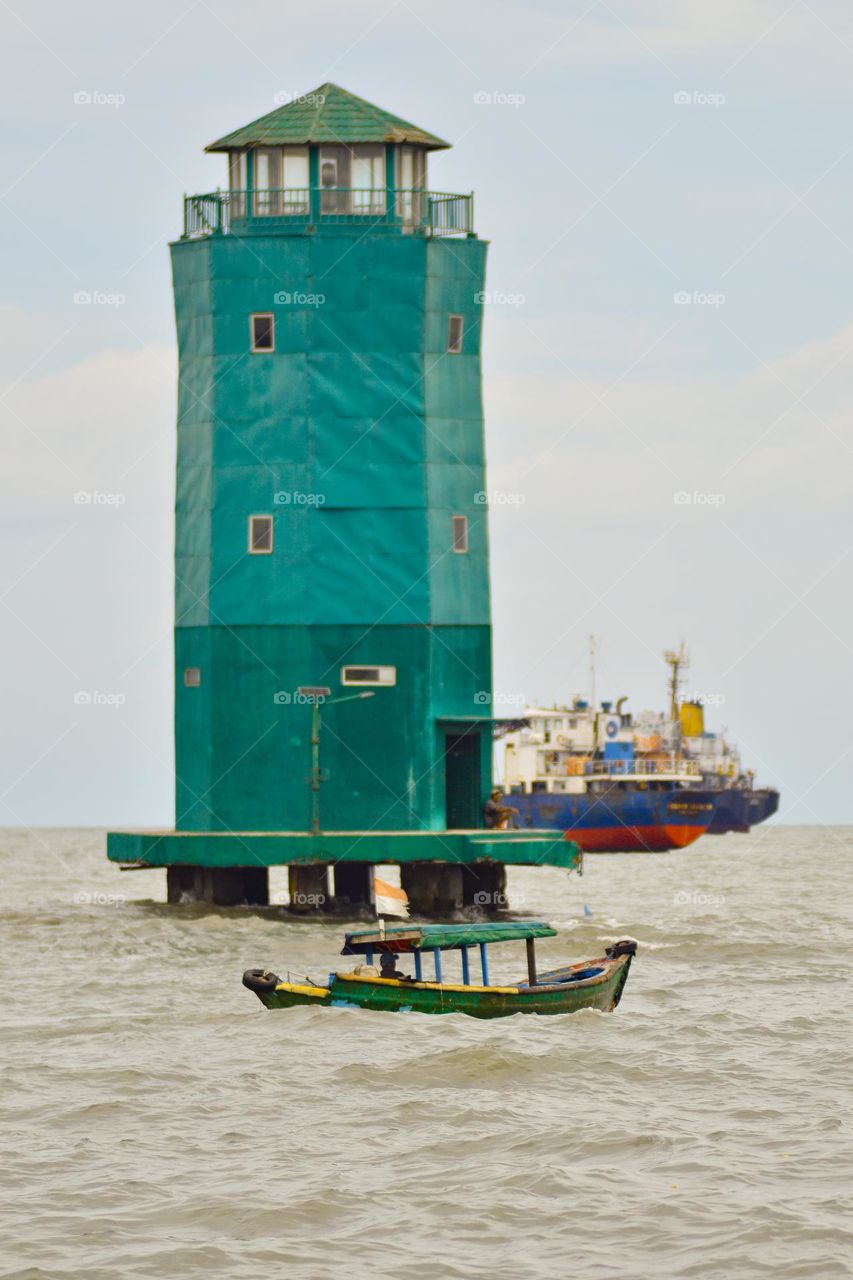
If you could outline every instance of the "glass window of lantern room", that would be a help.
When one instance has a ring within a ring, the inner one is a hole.
[[[278,148],[256,148],[254,155],[254,186],[256,194],[255,205],[255,213],[260,216],[266,216],[278,213],[280,208],[281,166],[281,154]]]
[[[381,145],[353,146],[351,158],[351,184],[353,192],[353,213],[380,214],[385,211],[385,148]]]
[[[308,212],[310,183],[308,147],[283,147],[282,152],[282,162],[283,212],[287,214],[304,214]]]
[[[397,186],[399,190],[398,205],[399,214],[405,222],[419,222],[421,217],[423,197],[418,194],[423,188],[425,173],[424,153],[421,149],[402,145],[398,150],[399,170],[397,177]]]
[[[231,151],[229,155],[229,179],[230,195],[233,217],[245,217],[246,163],[246,152]]]
[[[346,214],[349,210],[349,150],[343,146],[322,146],[319,152],[319,168],[320,186],[322,190],[321,201],[321,214]]]

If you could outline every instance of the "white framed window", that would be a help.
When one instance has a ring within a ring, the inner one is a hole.
[[[287,214],[304,214],[308,212],[309,204],[309,159],[307,147],[283,147],[282,152],[282,213]]]
[[[381,145],[357,146],[352,148],[351,166],[352,209],[354,214],[379,214],[385,212],[385,188],[386,184],[385,163],[385,147]]]
[[[454,515],[451,517],[453,552],[462,554],[469,552],[468,523],[468,518],[463,515]]]
[[[346,685],[357,685],[392,686],[396,684],[396,667],[390,666],[349,665],[341,668],[341,684]]]
[[[184,686],[190,688],[200,687],[201,683],[201,671],[199,667],[188,667],[184,669],[183,678]]]
[[[463,319],[462,315],[456,314],[450,314],[448,323],[447,353],[454,354],[462,353],[463,327]]]
[[[273,517],[268,515],[251,515],[249,519],[248,550],[250,554],[271,554],[273,550]]]
[[[251,350],[255,353],[272,353],[275,349],[275,334],[274,315],[270,313],[253,313],[250,317]]]

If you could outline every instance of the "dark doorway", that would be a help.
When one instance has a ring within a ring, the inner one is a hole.
[[[478,828],[480,823],[480,733],[472,732],[462,735],[450,733],[445,735],[445,770],[446,826],[448,830]]]

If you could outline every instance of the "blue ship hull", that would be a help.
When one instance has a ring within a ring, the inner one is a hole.
[[[712,821],[708,828],[709,834],[723,834],[731,831],[738,832],[748,832],[752,826],[761,823],[777,811],[780,797],[777,790],[770,788],[754,789],[732,789],[716,792],[717,802]]]
[[[660,851],[685,847],[707,831],[713,819],[718,792],[667,787],[655,790],[651,786],[645,790],[627,791],[614,787],[604,795],[582,794],[578,795],[539,793],[528,795],[510,794],[504,802],[520,811],[516,822],[522,828],[559,828],[586,852]]]

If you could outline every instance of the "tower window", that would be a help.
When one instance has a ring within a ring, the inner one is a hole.
[[[457,354],[462,352],[463,326],[463,316],[456,314],[449,315],[447,349],[447,353]]]
[[[274,352],[274,317],[272,313],[255,313],[250,316],[251,326],[251,351],[256,352]]]
[[[396,666],[344,666],[341,671],[341,684],[346,685],[369,685],[392,686],[396,684]]]
[[[467,553],[469,549],[468,530],[468,517],[460,515],[454,515],[452,518],[452,529],[453,551],[456,553]]]
[[[251,554],[270,554],[273,549],[273,517],[265,515],[252,515],[249,519],[249,542],[248,549]]]
[[[188,667],[184,669],[183,678],[184,685],[189,688],[199,687],[201,684],[201,671],[199,667]]]

